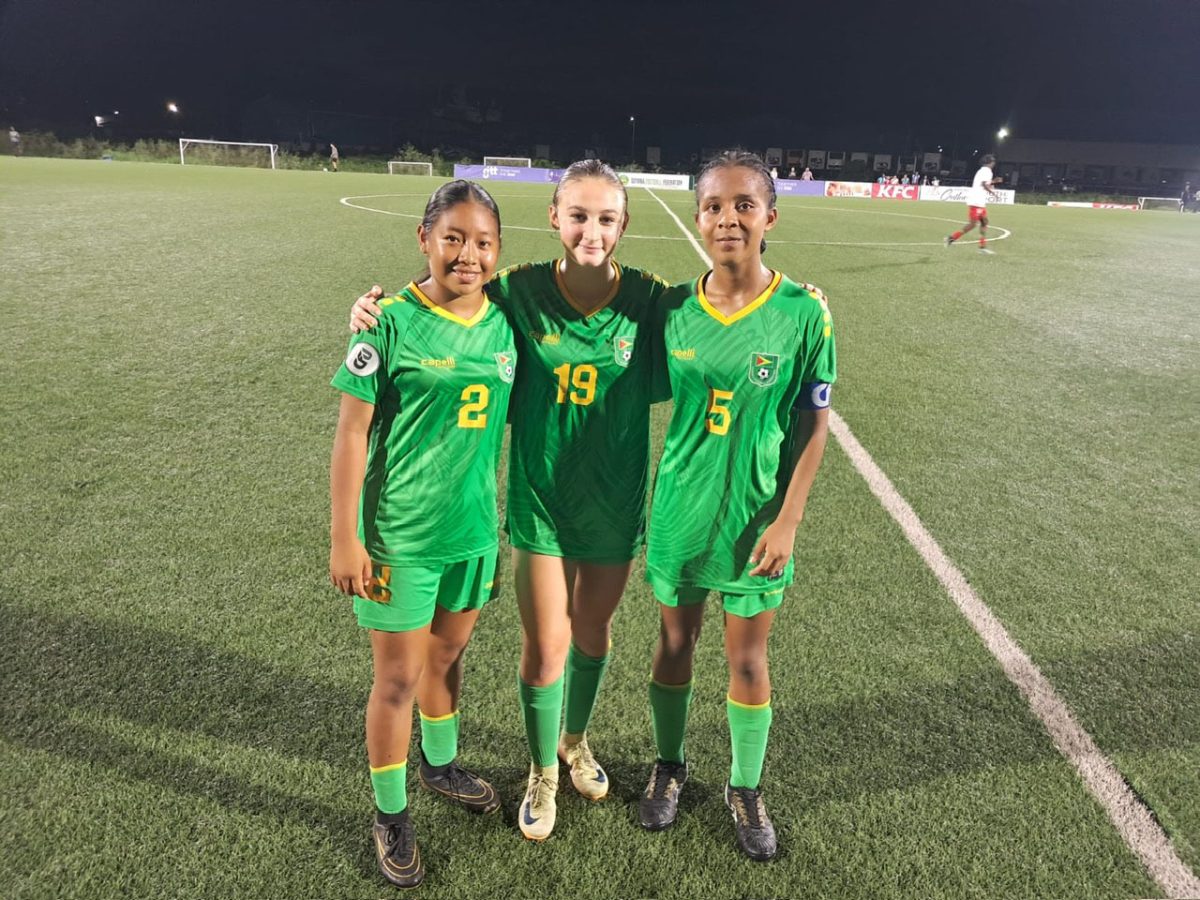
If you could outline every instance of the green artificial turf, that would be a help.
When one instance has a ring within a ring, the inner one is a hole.
[[[5,897],[374,897],[394,893],[375,872],[361,715],[370,679],[369,648],[346,602],[327,585],[327,469],[338,398],[327,382],[343,356],[349,303],[375,281],[395,290],[420,270],[415,218],[437,181],[425,178],[0,158],[0,763],[0,879]],[[997,206],[992,223],[1012,231],[991,257],[939,243],[963,212],[954,204],[783,198],[766,262],[827,291],[836,323],[840,364],[834,407],[1168,831],[1184,861],[1200,870],[1200,552],[1195,252],[1200,216]],[[614,625],[614,657],[591,729],[591,744],[613,780],[613,796],[590,806],[563,784],[556,832],[543,846],[524,843],[514,825],[528,762],[513,679],[520,640],[511,582],[483,615],[467,657],[462,759],[494,781],[506,801],[501,815],[475,820],[411,785],[429,897],[1142,896],[1160,893],[1014,688],[832,440],[797,541],[798,575],[771,637],[775,717],[763,786],[783,845],[778,861],[758,866],[738,856],[720,793],[729,765],[719,613],[713,605],[701,643],[688,751],[694,767],[676,828],[658,835],[638,828],[635,808],[653,756],[645,691],[658,616],[638,566]],[[655,198],[637,189],[620,258],[676,282],[703,270],[697,254]],[[506,264],[555,255],[558,244],[546,227],[547,188],[498,184]],[[693,210],[689,194],[658,192],[685,223]],[[656,446],[668,411],[655,410]]]

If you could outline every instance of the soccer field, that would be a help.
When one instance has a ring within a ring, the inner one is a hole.
[[[338,399],[328,382],[345,353],[349,303],[374,282],[396,291],[422,269],[414,229],[435,178],[0,158],[0,619],[0,892],[6,897],[370,897],[394,894],[378,875],[368,836],[372,803],[361,731],[371,653],[346,601],[328,585],[328,464]],[[1013,206],[993,209],[995,257],[940,243],[965,211],[955,204],[784,198],[765,262],[825,290],[834,316],[840,365],[832,406],[947,556],[1150,811],[1191,873],[1200,872],[1200,359],[1197,352],[1200,216]],[[462,762],[493,780],[505,801],[502,814],[477,820],[409,784],[429,897],[1130,897],[1168,892],[1139,858],[842,447],[832,439],[797,540],[797,575],[772,634],[773,724],[763,787],[782,845],[777,861],[758,865],[739,855],[721,795],[729,759],[720,610],[712,603],[699,651],[688,747],[692,770],[676,828],[652,834],[637,826],[637,801],[653,758],[646,688],[658,614],[638,567],[615,621],[613,656],[589,736],[614,793],[592,806],[563,784],[555,833],[543,846],[523,842],[514,821],[529,766],[515,684],[520,632],[511,585],[484,612],[466,660]],[[667,209],[690,225],[691,194],[636,189],[619,259],[679,282],[705,266]],[[545,223],[550,188],[492,184],[504,221],[503,264],[555,256],[560,245]],[[660,447],[669,407],[655,410],[655,444]]]

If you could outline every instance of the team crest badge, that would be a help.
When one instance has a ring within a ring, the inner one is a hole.
[[[751,353],[748,375],[749,380],[754,384],[760,387],[767,387],[777,382],[779,367],[779,355],[766,353]]]
[[[628,367],[632,358],[634,347],[634,337],[628,337],[618,336],[613,340],[615,362],[622,367]]]
[[[515,372],[515,354],[511,352],[494,354],[500,376],[503,381],[507,383],[512,383]]]

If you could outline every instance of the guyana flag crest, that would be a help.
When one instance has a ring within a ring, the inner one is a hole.
[[[515,370],[515,353],[512,352],[494,353],[500,377],[505,383],[512,383],[514,378]]]
[[[777,381],[779,369],[779,354],[754,352],[750,356],[750,362],[748,372],[749,380],[758,387],[769,387]]]
[[[613,339],[614,355],[615,362],[622,367],[628,367],[632,358],[634,347],[634,337],[626,336],[618,336]]]

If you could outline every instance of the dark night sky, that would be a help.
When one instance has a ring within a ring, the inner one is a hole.
[[[505,2],[232,2],[221,0],[6,0],[0,8],[0,113],[21,125],[70,129],[111,108],[161,126],[164,99],[178,98],[195,130],[229,130],[248,102],[268,94],[303,107],[399,117],[422,116],[457,84],[475,100],[499,102],[509,126],[524,126],[530,141],[553,141],[556,130],[622,134],[635,113],[646,140],[688,129],[716,144],[730,142],[768,116],[788,121],[800,131],[851,144],[887,134],[916,134],[929,142],[986,135],[1007,122],[1017,135],[1185,143],[1200,142],[1200,1],[1136,0],[891,3],[628,2],[587,3]]]

